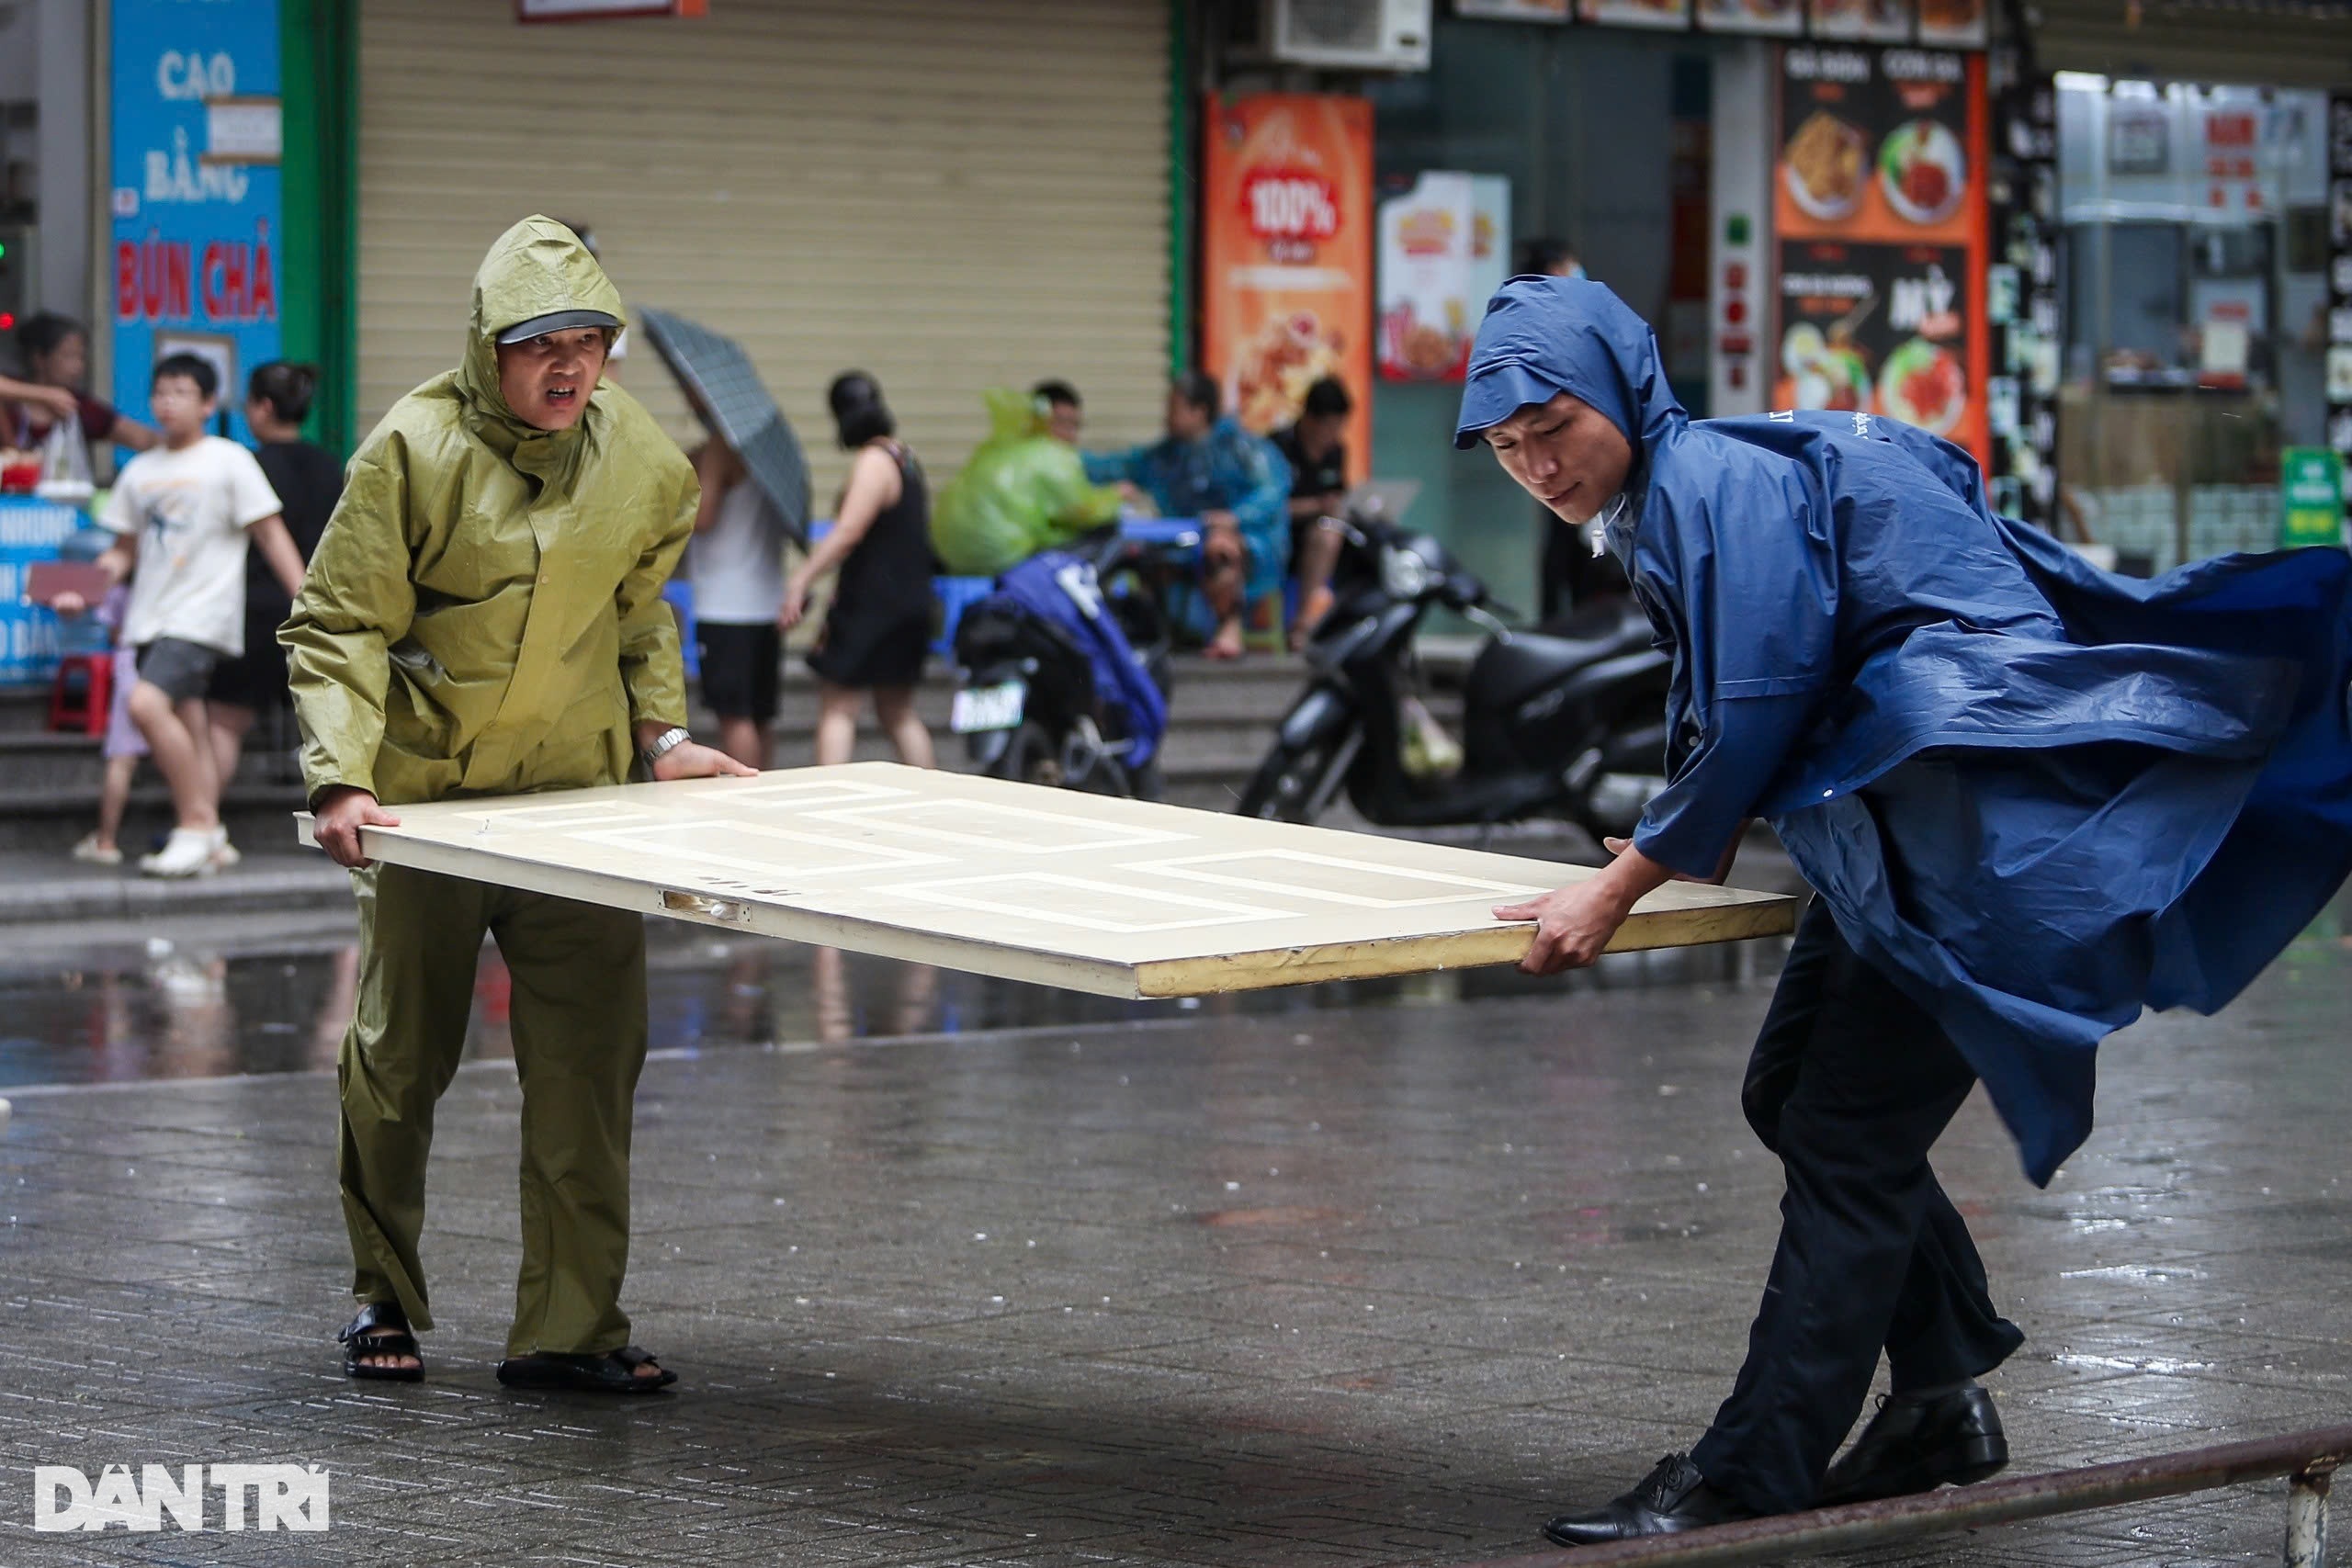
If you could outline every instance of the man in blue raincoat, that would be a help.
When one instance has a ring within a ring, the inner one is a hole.
[[[1571,524],[1598,518],[1673,663],[1667,787],[1600,874],[1498,916],[1540,923],[1526,966],[1543,974],[1593,962],[1637,898],[1672,876],[1720,880],[1748,818],[1767,817],[1817,896],[1801,928],[1749,1066],[1742,1109],[1786,1169],[1782,1234],[1740,1375],[1705,1438],[1607,1506],[1555,1517],[1545,1533],[1565,1545],[1594,1543],[1981,1479],[2007,1461],[1998,1413],[1976,1382],[2022,1340],[1995,1307],[1967,1229],[1928,1168],[1928,1151],[1979,1079],[2017,1140],[2029,1178],[2043,1184],[2089,1133],[2097,1043],[2148,1006],[2214,1010],[2233,998],[2329,899],[2352,867],[2352,563],[2340,549],[2222,558],[2143,582],[2101,574],[2039,532],[1991,513],[1969,455],[1917,429],[1861,413],[1803,412],[1692,423],[1669,392],[1649,329],[1600,284],[1532,276],[1509,281],[1489,304],[1469,366],[1456,445],[1487,444],[1514,479]],[[1850,1450],[1830,1463],[1867,1394],[1883,1347],[1893,1393]]]
[[[1289,469],[1274,444],[1244,429],[1234,416],[1219,414],[1222,393],[1215,378],[1198,370],[1177,376],[1167,397],[1165,438],[1125,452],[1085,456],[1087,477],[1097,484],[1126,484],[1148,496],[1163,517],[1196,517],[1203,527],[1202,586],[1218,624],[1204,652],[1213,658],[1237,658],[1243,652],[1244,615],[1250,605],[1281,592],[1289,552],[1288,521]]]

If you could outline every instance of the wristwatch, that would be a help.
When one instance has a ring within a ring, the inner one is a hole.
[[[658,736],[638,754],[650,773],[660,759],[691,739],[690,732],[684,728],[673,726]]]

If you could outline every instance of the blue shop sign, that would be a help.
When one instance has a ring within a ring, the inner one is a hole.
[[[254,367],[279,356],[282,241],[279,0],[112,0],[111,163],[114,400],[127,412],[146,418],[152,366],[161,357],[187,351],[209,359],[221,376],[222,433],[248,441],[243,415],[244,378]]]

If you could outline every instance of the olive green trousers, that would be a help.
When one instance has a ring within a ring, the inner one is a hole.
[[[493,936],[512,978],[511,1022],[514,1062],[522,1096],[520,1193],[522,1258],[507,1353],[603,1353],[628,1343],[629,1323],[618,1305],[629,1246],[629,1156],[635,1089],[648,1047],[643,926],[640,915],[381,863],[353,874],[360,917],[361,954],[355,1015],[341,1049],[339,1183],[355,1263],[354,1295],[363,1303],[397,1301],[416,1330],[433,1326],[419,1247],[435,1105],[454,1077],[465,1043],[482,938]]]

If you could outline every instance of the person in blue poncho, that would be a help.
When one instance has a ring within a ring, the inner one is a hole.
[[[1768,818],[1817,897],[1802,923],[1743,1085],[1742,1110],[1787,1173],[1781,1241],[1735,1388],[1700,1443],[1608,1505],[1552,1519],[1551,1539],[1580,1545],[1982,1479],[2007,1459],[1997,1411],[1976,1382],[2022,1341],[1996,1308],[1968,1230],[1929,1168],[1928,1151],[1977,1080],[2011,1130],[2030,1179],[2044,1184],[2090,1131],[2096,1045],[2147,1006],[2217,1010],[2313,917],[2352,870],[2352,559],[2336,548],[2221,558],[2143,582],[2102,574],[2037,530],[1993,514],[1969,454],[1917,429],[1862,413],[1799,412],[1692,423],[1670,394],[1651,332],[1605,288],[1584,280],[1521,276],[1495,295],[1472,351],[1456,445],[1487,444],[1516,481],[1572,524],[1598,518],[1672,662],[1667,786],[1602,872],[1498,916],[1539,923],[1526,968],[1546,974],[1594,961],[1636,899],[1671,877],[1720,881],[1747,820]],[[1893,1393],[1851,1449],[1830,1462],[1867,1395],[1883,1348]]]
[[[1287,506],[1291,474],[1274,444],[1250,433],[1230,415],[1220,416],[1221,391],[1214,378],[1195,370],[1175,378],[1167,399],[1165,438],[1122,453],[1087,455],[1087,477],[1097,484],[1120,483],[1148,495],[1162,517],[1197,517],[1203,528],[1202,586],[1218,624],[1204,652],[1213,658],[1238,658],[1243,650],[1243,615],[1247,604],[1281,591],[1290,548]]]

